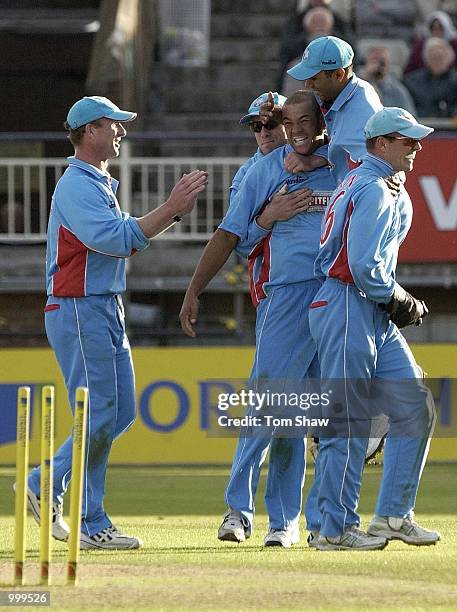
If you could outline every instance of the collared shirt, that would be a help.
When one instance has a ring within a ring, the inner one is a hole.
[[[315,264],[316,274],[338,279],[342,282],[353,284],[371,300],[382,303],[389,303],[394,289],[396,268],[399,248],[408,233],[412,220],[412,205],[408,194],[402,184],[398,197],[394,198],[382,177],[393,176],[395,172],[389,163],[371,154],[367,154],[361,166],[349,173],[345,180],[336,189],[328,206],[322,226],[319,252]]]
[[[364,127],[368,119],[376,112],[384,108],[375,89],[370,83],[353,75],[327,111],[323,106],[322,101],[318,99],[323,112],[329,140],[328,158],[332,165],[334,177],[337,184],[343,180],[349,171],[355,167],[366,154],[366,149],[364,133]]]
[[[148,246],[149,240],[144,234],[135,218],[121,211],[116,196],[118,181],[90,164],[70,156],[69,166],[57,183],[52,199],[47,236],[46,272],[47,280],[47,294],[59,297],[82,297],[92,295],[116,294],[125,291],[125,258]]]
[[[229,205],[238,191],[240,187],[241,183],[243,179],[250,167],[260,159],[262,159],[264,156],[259,147],[253,156],[252,156],[241,166],[233,177],[229,192]]]
[[[239,240],[236,251],[250,258],[251,296],[255,305],[264,297],[270,287],[301,282],[314,279],[314,261],[318,251],[322,213],[335,186],[334,180],[327,166],[305,173],[291,174],[284,167],[284,159],[293,149],[289,144],[274,150],[250,167],[230,208],[219,227],[238,236]],[[297,215],[287,221],[276,221],[272,231],[263,229],[256,223],[255,218],[272,197],[278,192],[286,182],[289,192],[308,187],[313,190],[313,201],[309,211]],[[316,149],[315,153],[327,158],[327,146]]]

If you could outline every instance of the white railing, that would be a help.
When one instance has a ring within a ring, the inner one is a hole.
[[[178,224],[159,237],[163,240],[203,241],[209,238],[221,220],[227,208],[229,188],[234,174],[245,159],[236,157],[218,158],[159,158],[131,157],[129,143],[124,142],[121,157],[110,162],[110,171],[120,182],[118,197],[122,209],[136,216],[140,216],[164,202],[173,186],[185,172],[196,168],[209,171],[208,187],[200,197],[194,210]],[[47,223],[52,194],[56,183],[64,171],[67,164],[66,158],[48,158],[44,159],[30,158],[0,159],[0,242],[36,242],[45,240]]]

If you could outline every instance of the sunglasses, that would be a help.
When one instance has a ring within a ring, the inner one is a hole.
[[[270,119],[264,124],[259,121],[250,122],[249,125],[250,129],[255,133],[260,133],[263,127],[267,130],[272,130],[278,127],[279,123],[271,119]]]
[[[420,144],[420,139],[408,138],[410,137],[399,136],[385,135],[384,137],[389,140],[403,140],[405,145],[411,148],[415,147],[419,142]]]

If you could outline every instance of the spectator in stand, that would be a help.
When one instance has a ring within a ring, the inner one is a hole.
[[[289,64],[294,60],[302,56],[304,50],[310,41],[321,36],[332,35],[342,38],[350,43],[353,36],[351,26],[331,6],[332,0],[309,0],[303,8],[303,2],[298,1],[295,12],[286,23],[283,33],[279,55],[280,63],[277,81],[277,90],[281,91],[283,83],[284,74]],[[294,91],[300,88],[300,84],[296,82]]]
[[[303,27],[304,25],[303,37],[292,38],[289,45],[283,47],[284,54],[281,58],[280,69],[281,92],[287,97],[297,90],[297,81],[286,74],[287,70],[294,65],[299,62],[308,43],[318,37],[332,35],[333,31],[334,19],[332,13],[325,6],[310,9],[303,18]]]
[[[457,28],[457,0],[418,0],[418,3],[422,11],[423,15],[427,16],[429,13],[440,10],[448,14],[451,18],[453,23]]]
[[[448,41],[453,48],[456,55],[455,66],[457,69],[457,31],[449,15],[442,11],[436,11],[429,14],[426,19],[426,34],[422,37],[416,40],[412,48],[410,56],[404,70],[405,74],[424,67],[423,56],[423,50],[425,42],[431,37],[435,37],[442,38]]]
[[[353,0],[353,15],[354,29],[358,39],[365,38],[377,38],[400,39],[409,44],[413,40],[415,33],[416,22],[421,15],[417,0]]]
[[[403,83],[390,71],[391,60],[390,51],[387,47],[379,45],[374,45],[368,48],[365,58],[365,64],[363,68],[360,72],[360,76],[369,82],[374,86],[378,93],[384,106],[391,106],[403,108],[409,111],[411,114],[416,115],[416,109],[410,93]]]
[[[416,106],[418,115],[422,117],[457,117],[457,71],[454,67],[455,53],[450,44],[444,38],[431,37],[425,43],[423,53],[424,67],[405,75],[404,82],[411,94]]]

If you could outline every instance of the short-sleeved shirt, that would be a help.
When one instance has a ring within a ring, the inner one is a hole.
[[[329,139],[328,158],[333,166],[333,172],[336,183],[340,183],[350,170],[354,168],[367,153],[364,132],[364,128],[367,121],[375,112],[382,110],[383,106],[375,89],[371,84],[353,75],[347,84],[334,101],[329,109],[318,99],[323,113]]]
[[[307,173],[291,174],[284,167],[284,159],[293,149],[290,144],[276,149],[258,161],[249,169],[231,206],[219,227],[238,236],[237,252],[250,257],[251,296],[255,305],[265,295],[270,287],[310,280],[314,279],[314,261],[318,251],[322,213],[335,186],[334,179],[328,167],[322,167]],[[282,188],[287,183],[289,193],[306,187],[313,190],[313,201],[308,211],[297,215],[287,221],[276,221],[272,231],[261,228],[255,220],[268,201]],[[327,146],[316,149],[315,153],[327,157]]]

